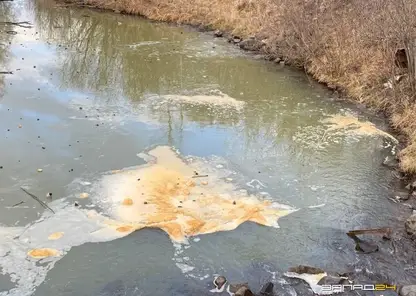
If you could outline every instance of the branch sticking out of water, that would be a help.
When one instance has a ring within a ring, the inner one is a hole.
[[[24,189],[25,188],[20,187],[22,191],[23,191],[34,199],[39,203],[40,203],[43,208],[44,206],[44,208],[49,210],[53,213],[55,214],[55,213],[47,204],[42,201],[37,197],[33,194]]]

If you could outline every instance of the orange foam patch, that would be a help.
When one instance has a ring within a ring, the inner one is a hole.
[[[56,232],[54,233],[53,233],[50,235],[48,237],[49,240],[56,240],[61,238],[64,234],[64,232]]]
[[[122,171],[115,175],[107,176],[106,184],[109,192],[113,192],[109,198],[116,204],[115,211],[116,219],[120,224],[116,230],[120,232],[127,232],[145,227],[159,228],[167,232],[174,241],[184,241],[186,237],[234,229],[242,223],[249,221],[268,226],[274,226],[276,221],[281,217],[290,213],[294,210],[273,207],[272,202],[238,192],[232,184],[214,176],[209,176],[209,180],[195,181],[194,168],[189,165],[179,158],[177,154],[168,147],[158,147],[148,153],[157,159],[154,163],[131,170]],[[126,222],[130,226],[125,226]]]
[[[47,248],[41,248],[39,249],[34,249],[29,251],[28,254],[29,256],[33,258],[40,259],[50,257],[55,257],[60,255],[59,251],[55,249]]]
[[[122,203],[124,205],[129,206],[133,204],[133,200],[130,198],[125,198]]]

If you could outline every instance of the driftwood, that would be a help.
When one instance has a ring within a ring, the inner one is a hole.
[[[25,188],[20,187],[22,191],[23,191],[38,202],[43,207],[46,209],[50,210],[51,212],[55,214],[55,213],[47,204],[42,201],[37,197],[33,194],[24,189]]]

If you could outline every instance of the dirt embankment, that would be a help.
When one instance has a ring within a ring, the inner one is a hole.
[[[412,38],[416,30],[416,6],[412,0],[385,0],[375,1],[353,0],[296,0],[214,0],[210,1],[202,0],[122,0],[118,1],[102,0],[66,0],[73,3],[88,5],[124,13],[137,14],[155,20],[203,26],[213,29],[219,29],[244,39],[241,43],[237,37],[236,42],[246,49],[257,50],[269,55],[272,60],[282,59],[287,63],[303,68],[316,79],[360,102],[385,112],[397,133],[403,135],[402,140],[407,147],[400,152],[400,167],[404,173],[416,173],[416,105],[415,101],[416,81],[412,65],[407,67],[406,53],[397,61],[397,50],[403,48],[412,49],[413,43]],[[410,65],[414,62],[410,54]]]

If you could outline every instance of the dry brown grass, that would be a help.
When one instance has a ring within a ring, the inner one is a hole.
[[[412,0],[379,0],[375,1],[357,0],[194,0],[81,0],[85,3],[99,7],[132,14],[137,14],[156,20],[207,26],[227,31],[245,37],[253,35],[265,41],[264,51],[277,57],[283,57],[292,64],[303,68],[319,81],[340,89],[353,98],[385,112],[398,132],[405,134],[409,140],[408,146],[401,154],[401,167],[405,172],[416,173],[416,109],[414,101],[414,94],[416,90],[416,82],[414,71],[398,68],[395,64],[394,54],[398,48],[412,48],[412,36],[416,36],[416,2]],[[396,74],[410,74],[399,83],[393,83],[393,89],[386,88],[383,84],[390,80],[394,81]],[[75,2],[80,0],[69,0]]]

